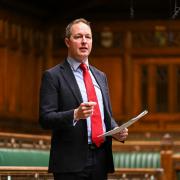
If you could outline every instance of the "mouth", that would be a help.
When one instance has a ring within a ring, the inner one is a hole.
[[[85,47],[81,47],[80,50],[81,52],[85,52],[89,49]]]

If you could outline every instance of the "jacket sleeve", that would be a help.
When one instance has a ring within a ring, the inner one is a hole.
[[[52,76],[47,70],[43,75],[42,78],[40,90],[40,94],[39,111],[39,121],[41,126],[46,129],[54,129],[59,128],[62,126],[72,126],[73,124],[74,109],[73,109],[66,111],[60,111],[60,107],[59,96],[60,90],[58,86],[59,86],[57,81],[56,83],[55,77],[54,80]]]

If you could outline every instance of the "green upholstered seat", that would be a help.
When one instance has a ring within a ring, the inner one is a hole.
[[[49,151],[41,150],[18,149],[17,149],[0,148],[0,166],[43,166],[47,167],[48,166],[49,158]],[[113,152],[114,163],[116,168],[160,168],[160,153],[156,152]]]
[[[39,150],[20,149],[13,149],[1,148],[0,151],[0,166],[48,166],[49,156],[49,151]]]
[[[156,152],[113,152],[113,154],[114,164],[116,168],[160,168],[160,153]]]

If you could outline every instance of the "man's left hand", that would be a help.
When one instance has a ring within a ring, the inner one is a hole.
[[[114,138],[119,141],[121,141],[121,142],[126,140],[128,135],[128,130],[129,129],[125,128],[123,130],[111,136]]]

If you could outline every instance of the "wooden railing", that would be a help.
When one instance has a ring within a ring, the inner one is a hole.
[[[23,134],[11,133],[0,133],[0,147],[14,148],[18,148],[35,149],[47,149],[47,151],[50,147],[50,136],[40,135]]]
[[[8,166],[0,166],[0,179],[3,180],[53,180],[53,178],[52,174],[48,173],[48,168],[46,167],[26,167]]]
[[[111,180],[123,179],[126,180],[135,180],[133,179],[139,180],[143,180],[141,179],[148,180],[163,180],[163,174],[164,172],[162,168],[116,168],[115,173],[111,174],[109,174],[108,179]]]
[[[53,180],[53,175],[49,173],[47,167],[29,167],[5,166],[0,166],[0,179],[4,180],[6,179],[11,180],[11,179],[15,180],[19,180],[21,179],[26,180],[24,179],[30,180],[28,179],[37,180]],[[136,180],[144,179],[149,180],[147,179],[159,180],[163,180],[162,177],[163,173],[163,169],[159,168],[160,169],[142,168],[122,168],[120,169],[116,169],[115,173],[111,174],[108,175],[108,180],[126,179],[131,180],[132,178],[132,180],[136,178]]]

